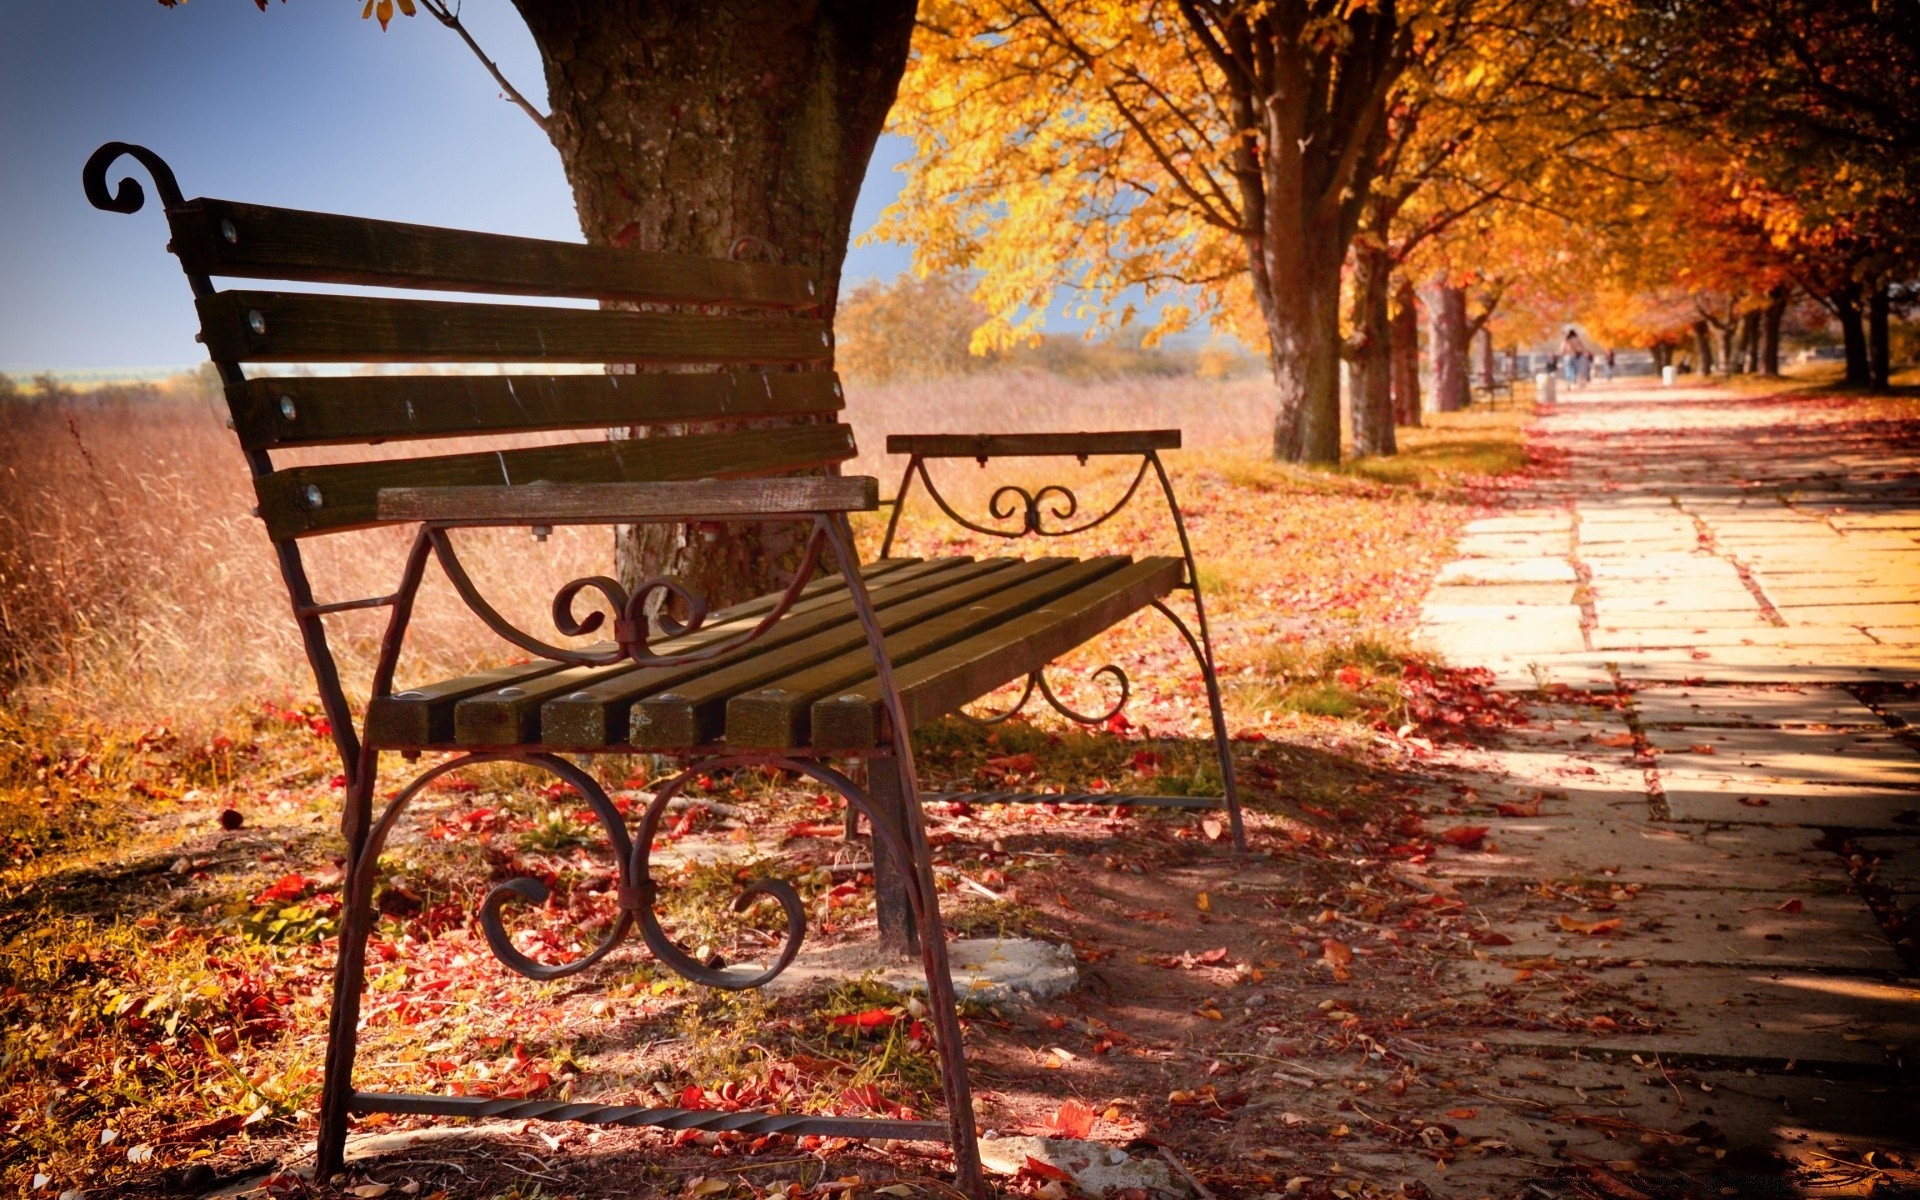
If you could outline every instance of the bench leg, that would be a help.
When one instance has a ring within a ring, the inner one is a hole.
[[[372,887],[378,850],[369,851],[369,819],[377,772],[377,754],[363,754],[361,774],[348,801],[348,844],[342,918],[332,990],[322,1094],[317,1134],[315,1182],[321,1185],[342,1169],[353,1092],[352,1081],[367,943],[372,923]]]
[[[1234,849],[1243,853],[1248,849],[1238,796],[1235,770],[1217,674],[1208,646],[1199,640],[1175,610],[1162,601],[1155,601],[1153,607],[1162,613],[1176,628],[1189,646],[1201,671],[1208,700],[1218,765],[1223,785],[1223,805],[1227,811]]]
[[[900,958],[910,959],[920,954],[921,940],[910,904],[908,872],[912,865],[895,861],[895,855],[881,837],[871,839],[880,945],[884,953]],[[908,827],[900,760],[893,754],[875,754],[868,761],[868,791],[875,806],[903,831]]]

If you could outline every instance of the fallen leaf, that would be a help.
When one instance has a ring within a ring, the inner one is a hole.
[[[1541,807],[1541,799],[1537,798],[1524,803],[1499,803],[1495,806],[1497,814],[1504,817],[1523,818],[1536,817],[1540,815]]]
[[[1440,832],[1439,838],[1449,844],[1462,849],[1472,849],[1477,847],[1486,837],[1490,827],[1486,826],[1460,825]]]
[[[1795,914],[1803,912],[1804,907],[1803,901],[1799,898],[1792,898],[1785,901],[1778,906],[1776,911]]]
[[[1196,898],[1196,904],[1199,911],[1204,912],[1210,912],[1210,898],[1208,892],[1200,891]]]
[[[1741,805],[1749,807],[1765,807],[1770,805],[1770,801],[1764,798],[1758,797],[1740,797],[1738,801]]]
[[[1624,733],[1598,736],[1594,738],[1595,743],[1601,746],[1612,748],[1624,748],[1633,746],[1635,741],[1634,734],[1630,733]]]
[[[1564,914],[1557,918],[1558,927],[1565,931],[1591,936],[1599,936],[1619,930],[1623,921],[1619,918],[1612,918],[1594,922],[1583,922]]]
[[[1078,1100],[1069,1100],[1062,1104],[1048,1122],[1048,1126],[1057,1136],[1075,1139],[1085,1139],[1090,1136],[1095,1122],[1095,1115],[1091,1108]]]
[[[1716,754],[1716,749],[1712,744],[1700,743],[1698,744],[1692,744],[1689,748],[1690,752],[1699,755],[1712,755]]]
[[[1447,1116],[1453,1119],[1462,1120],[1474,1118],[1477,1114],[1477,1108],[1466,1107],[1447,1110]]]
[[[1328,938],[1322,940],[1323,955],[1322,960],[1332,968],[1335,978],[1342,981],[1350,978],[1349,968],[1354,959],[1353,949],[1337,939]]]
[[[1028,1155],[1022,1168],[1023,1172],[1028,1173],[1043,1179],[1071,1182],[1072,1178],[1070,1173],[1049,1163]]]

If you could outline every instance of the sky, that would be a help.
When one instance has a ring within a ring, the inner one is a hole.
[[[291,0],[258,12],[251,0],[196,0],[168,10],[153,0],[8,0],[0,46],[0,372],[185,367],[203,361],[186,281],[165,248],[165,222],[153,200],[134,216],[95,211],[81,193],[80,168],[96,146],[113,139],[146,145],[170,163],[184,193],[578,242],[579,227],[557,153],[527,115],[511,105],[458,37],[425,15],[395,18],[388,33],[360,18],[357,0]],[[546,95],[537,50],[508,0],[466,0],[462,20],[515,86],[544,110]],[[902,180],[892,169],[911,149],[903,139],[886,138],[876,154],[855,213],[855,233],[869,228]],[[891,278],[909,265],[906,247],[879,244],[850,251],[844,279]]]

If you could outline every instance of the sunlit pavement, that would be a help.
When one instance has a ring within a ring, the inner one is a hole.
[[[1631,982],[1658,1031],[1518,1032],[1496,1040],[1567,1063],[1600,1055],[1712,1070],[1732,1095],[1675,1095],[1674,1121],[1701,1113],[1808,1161],[1920,1140],[1912,1118],[1920,1049],[1920,987],[1911,937],[1920,913],[1920,762],[1910,726],[1920,726],[1920,664],[1920,426],[1869,421],[1833,405],[1707,390],[1610,386],[1568,393],[1539,419],[1534,443],[1564,464],[1499,515],[1472,525],[1426,599],[1423,632],[1455,665],[1488,667],[1509,690],[1541,692],[1534,726],[1461,763],[1509,798],[1544,797],[1538,816],[1495,819],[1484,851],[1434,865],[1433,874],[1619,885],[1624,900],[1599,933],[1539,924],[1500,930],[1510,940],[1478,963],[1489,986],[1528,975],[1526,963],[1565,962]]]

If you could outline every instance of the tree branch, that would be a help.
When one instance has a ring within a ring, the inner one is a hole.
[[[494,61],[485,53],[460,20],[458,9],[448,7],[446,0],[419,0],[423,8],[444,26],[456,32],[493,77],[508,98],[527,114],[541,130],[551,138],[552,132],[549,116],[540,112],[506,77]]]

